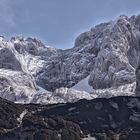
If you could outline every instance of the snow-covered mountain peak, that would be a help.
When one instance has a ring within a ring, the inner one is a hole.
[[[100,24],[94,27],[90,30],[86,32],[81,34],[76,38],[74,47],[70,49],[62,50],[57,49],[49,47],[37,39],[29,37],[12,37],[10,41],[6,41],[3,37],[0,37],[0,72],[4,74],[0,75],[1,79],[5,79],[7,86],[3,86],[1,82],[1,92],[0,96],[13,101],[18,102],[22,102],[27,103],[31,102],[44,103],[64,102],[71,101],[75,101],[82,98],[87,98],[89,99],[97,97],[99,92],[102,93],[99,95],[105,97],[105,93],[106,94],[113,97],[114,91],[119,95],[123,94],[127,95],[127,93],[133,95],[135,90],[131,90],[136,86],[128,86],[134,84],[136,80],[135,71],[138,64],[139,57],[140,37],[140,16],[134,16],[130,17],[124,16],[120,16],[115,20]],[[122,87],[130,87],[129,91],[125,90],[125,93],[115,91],[124,89],[126,88],[119,88]],[[108,91],[112,92],[109,95]],[[13,89],[12,91],[8,89]]]

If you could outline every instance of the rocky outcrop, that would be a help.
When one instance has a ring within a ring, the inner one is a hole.
[[[135,71],[137,67],[139,58],[140,34],[140,16],[133,16],[129,18],[125,16],[119,16],[116,20],[105,23],[100,24],[90,29],[91,30],[81,34],[75,41],[74,47],[70,49],[62,50],[49,47],[45,45],[40,41],[36,39],[32,38],[16,37],[12,37],[10,41],[6,41],[3,37],[0,37],[0,67],[1,87],[0,96],[4,98],[8,99],[12,101],[25,103],[34,102],[48,102],[50,98],[63,101],[69,101],[71,97],[65,93],[71,93],[72,89],[78,86],[74,85],[80,84],[82,80],[86,79],[88,87],[93,94],[97,93],[96,90],[117,89],[121,89],[118,87],[123,86],[135,84],[136,80]],[[81,95],[77,97],[75,93],[81,93],[85,97],[85,91],[74,91],[72,98],[81,99]],[[89,95],[89,92],[86,97],[89,99],[94,97],[97,95]],[[56,96],[56,91],[60,91],[64,91],[64,93],[60,92],[60,94],[57,92],[60,96]],[[61,96],[67,97],[69,99],[58,98]],[[39,93],[45,93],[40,95]],[[124,93],[125,96],[128,93]],[[5,82],[3,85],[3,80]]]
[[[140,64],[139,64],[136,70],[136,90],[135,91],[137,96],[140,96]]]
[[[0,98],[0,140],[60,140],[86,140],[90,139],[97,140],[139,140],[140,134],[140,98],[136,97],[116,97],[108,99],[103,98],[91,100],[81,100],[75,103],[62,104],[46,105],[47,106],[39,105],[33,105],[35,104],[25,105],[15,104]]]

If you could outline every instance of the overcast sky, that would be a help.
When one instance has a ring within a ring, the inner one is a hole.
[[[62,49],[73,47],[75,37],[77,37],[80,33],[88,30],[95,25],[99,23],[113,19],[118,16],[124,14],[129,16],[135,14],[135,15],[140,14],[140,0],[0,0],[0,34],[8,38],[19,35],[26,36],[30,36],[35,37],[41,40],[47,44],[56,48],[64,48]]]

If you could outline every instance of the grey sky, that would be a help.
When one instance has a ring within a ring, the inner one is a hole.
[[[88,30],[95,25],[102,22],[113,19],[121,14],[130,15],[136,14],[134,15],[140,14],[140,0],[0,0],[0,34],[8,38],[19,35],[26,36],[30,36],[38,38],[47,44],[54,47],[59,48],[69,48],[73,46],[74,40],[81,32]]]

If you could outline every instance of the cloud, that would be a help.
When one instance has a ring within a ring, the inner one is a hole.
[[[6,28],[11,28],[15,26],[15,24],[14,17],[15,19],[14,11],[12,7],[11,0],[0,0],[0,24],[1,28],[8,27]]]

